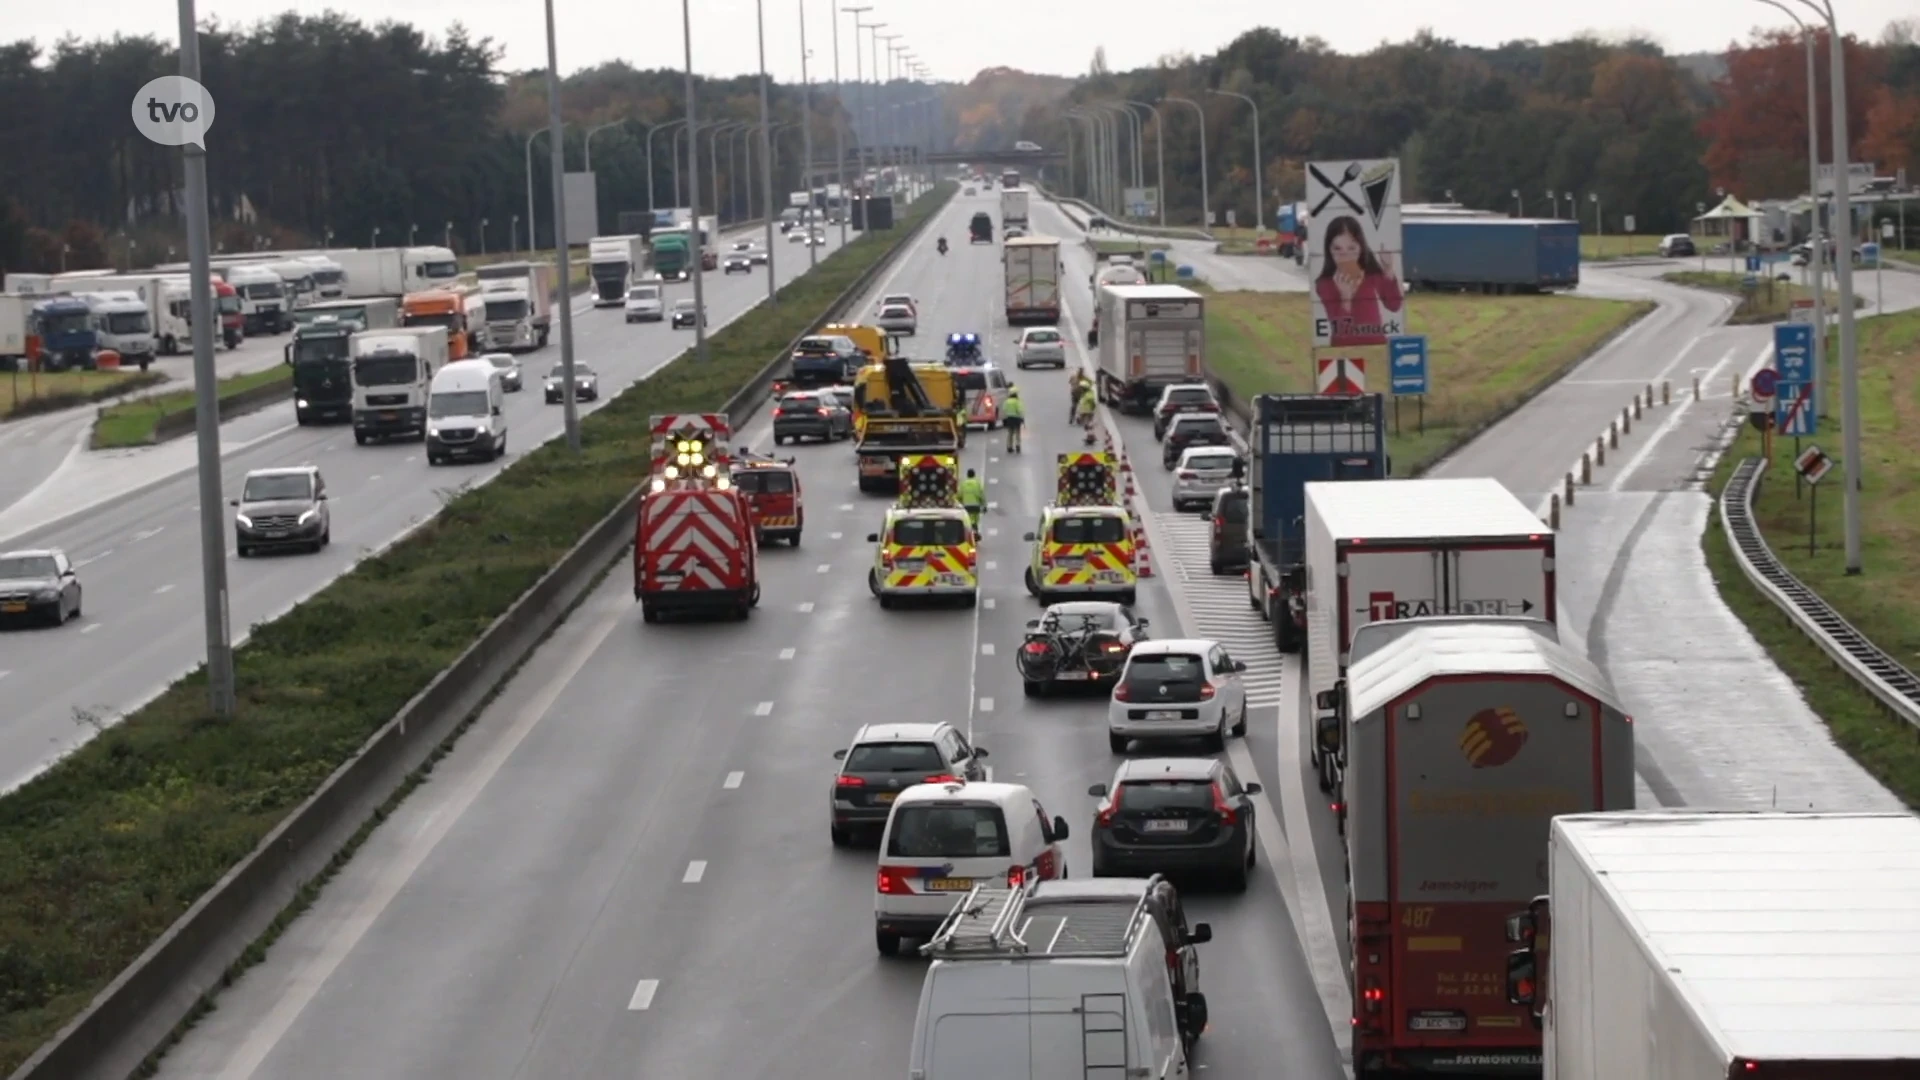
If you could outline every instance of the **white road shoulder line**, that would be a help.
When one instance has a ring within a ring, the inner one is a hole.
[[[629,1011],[644,1011],[650,1008],[659,987],[659,980],[651,979],[643,979],[638,981],[627,1006]]]
[[[723,782],[723,789],[732,790],[740,788],[744,778],[744,771],[731,771],[726,776]]]
[[[702,880],[708,864],[705,860],[693,860],[689,864],[682,878],[682,883],[697,884]]]

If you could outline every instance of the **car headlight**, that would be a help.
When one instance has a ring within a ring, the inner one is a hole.
[[[309,509],[301,514],[297,520],[297,525],[305,525],[317,518],[317,509]]]
[[[37,602],[49,602],[58,599],[59,595],[58,590],[49,588],[36,591],[34,597]]]
[[[556,390],[560,388],[557,380],[548,380],[545,385],[546,389],[550,391]]]
[[[309,407],[309,402],[304,399],[296,399],[296,408],[305,408]]]
[[[236,523],[242,527],[247,528],[253,528],[253,523],[250,517],[245,514],[237,514],[235,518]]]

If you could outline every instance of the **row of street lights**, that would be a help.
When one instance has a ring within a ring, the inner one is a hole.
[[[1115,102],[1095,101],[1068,110],[1068,175],[1072,175],[1074,121],[1085,126],[1085,141],[1090,200],[1116,216],[1130,214],[1134,208],[1125,206],[1122,178],[1129,173],[1121,152],[1124,134],[1131,149],[1131,187],[1144,188],[1143,124],[1136,108],[1152,113],[1156,148],[1155,175],[1159,223],[1163,228],[1167,225],[1164,152],[1165,122],[1157,104],[1123,99]],[[1207,88],[1203,92],[1246,102],[1252,110],[1253,171],[1255,190],[1255,229],[1264,226],[1264,161],[1261,148],[1258,103],[1246,94]],[[1168,95],[1160,102],[1189,106],[1196,113],[1200,148],[1202,217],[1203,226],[1212,226],[1212,208],[1207,169],[1206,113],[1196,100]]]

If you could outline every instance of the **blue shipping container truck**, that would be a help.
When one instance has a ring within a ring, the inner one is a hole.
[[[1536,292],[1576,287],[1579,282],[1579,223],[1559,220],[1481,218],[1406,218],[1402,224],[1402,278],[1415,290],[1503,293]]]
[[[1390,472],[1383,422],[1383,396],[1377,393],[1353,396],[1313,395],[1257,395],[1252,402],[1253,421],[1250,441],[1249,562],[1248,579],[1251,602],[1272,625],[1276,647],[1283,653],[1297,652],[1305,639],[1304,522],[1304,485],[1309,482],[1382,479]]]
[[[40,369],[51,371],[95,368],[99,342],[91,309],[85,302],[70,295],[61,294],[50,297],[34,306],[32,314],[41,342]]]

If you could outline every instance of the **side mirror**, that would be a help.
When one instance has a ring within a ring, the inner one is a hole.
[[[496,417],[502,415],[502,409],[500,405],[496,404],[492,407],[492,415]]]
[[[1105,798],[1108,793],[1108,789],[1107,784],[1093,784],[1087,789],[1089,796],[1100,798]]]
[[[1341,739],[1341,728],[1339,718],[1335,715],[1323,715],[1316,719],[1316,738],[1323,753],[1334,753],[1338,751]]]
[[[1025,625],[1026,629],[1030,631],[1037,630],[1041,624],[1039,619],[1033,619],[1027,621]]]
[[[1187,943],[1192,944],[1203,944],[1209,942],[1213,939],[1213,934],[1209,923],[1200,922],[1192,925],[1187,936]]]
[[[874,543],[879,542],[879,535],[876,533],[869,533],[866,538],[867,542]]]
[[[1234,661],[1232,670],[1236,673],[1245,673],[1248,669],[1247,664],[1243,661]]]
[[[1334,711],[1337,707],[1337,698],[1335,692],[1330,690],[1316,692],[1315,699],[1316,708],[1323,711]]]
[[[240,500],[236,499],[231,499],[227,501],[229,506],[237,508],[240,504]]]
[[[836,749],[832,755],[835,760],[844,760],[847,756],[849,752],[847,748]]]
[[[1067,822],[1062,816],[1056,816],[1053,820],[1052,830],[1053,834],[1052,839],[1056,841],[1068,839],[1070,835],[1070,830]]]
[[[1534,950],[1529,947],[1510,952],[1506,959],[1506,996],[1509,1003],[1515,1005],[1534,1006],[1537,992],[1537,965]]]
[[[1023,540],[1030,543],[1035,542],[1037,538],[1035,533],[1031,532],[1023,533]]]
[[[1136,628],[1144,630],[1148,628],[1151,624],[1149,619],[1143,617],[1137,619],[1135,624]]]
[[[990,756],[990,752],[985,748],[977,746],[973,748],[973,756],[978,759],[985,759]]]
[[[1256,782],[1243,784],[1243,792],[1248,795],[1255,795],[1259,794],[1264,790],[1262,785]]]

